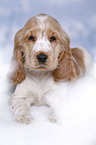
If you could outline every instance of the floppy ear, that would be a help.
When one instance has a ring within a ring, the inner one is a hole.
[[[72,55],[70,47],[70,40],[68,36],[64,31],[61,39],[61,45],[62,49],[60,50],[62,50],[59,56],[58,61],[58,65],[56,69],[52,72],[54,80],[57,81],[65,81],[63,80],[68,81],[70,81],[74,78],[76,77],[76,73],[73,62]]]
[[[20,43],[20,39],[21,35],[20,37],[22,29],[18,31],[15,36],[14,43],[14,47],[13,54],[10,67],[9,70],[8,76],[8,80],[12,82],[13,84],[17,84],[22,82],[25,78],[25,75],[23,65],[23,56],[24,58],[23,53],[21,50],[21,47],[19,41]]]

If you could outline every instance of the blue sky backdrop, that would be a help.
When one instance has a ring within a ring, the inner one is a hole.
[[[71,47],[80,46],[82,46],[86,48],[94,58],[94,60],[96,60],[95,55],[96,57],[96,0],[14,0],[0,0],[0,51],[2,59],[3,62],[6,63],[10,62],[10,59],[12,55],[13,46],[14,40],[14,36],[17,31],[24,26],[24,25],[29,18],[40,13],[46,13],[52,16],[58,20],[62,27],[68,34],[71,40]]]

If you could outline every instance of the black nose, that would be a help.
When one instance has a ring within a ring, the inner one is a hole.
[[[37,55],[37,59],[39,63],[45,63],[47,60],[48,56],[42,53]]]

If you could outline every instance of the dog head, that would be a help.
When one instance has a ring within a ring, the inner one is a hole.
[[[16,62],[17,64],[13,67],[15,67],[15,71],[12,77],[14,84],[21,83],[25,78],[24,68],[27,69],[28,69],[31,71],[51,71],[54,79],[55,81],[64,80],[70,80],[76,76],[76,73],[73,64],[72,58],[72,54],[70,48],[70,40],[67,34],[62,29],[59,23],[55,19],[48,15],[44,14],[39,14],[29,19],[22,29],[17,32],[15,36],[14,43],[14,49],[12,61]]]

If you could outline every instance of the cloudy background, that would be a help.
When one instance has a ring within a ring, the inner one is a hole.
[[[0,0],[0,145],[46,145],[96,145],[96,0]],[[6,80],[6,75],[8,71],[9,65],[11,60],[12,52],[14,44],[14,37],[16,32],[23,27],[27,20],[31,17],[40,13],[46,13],[50,15],[58,20],[62,27],[68,34],[71,40],[71,47],[81,46],[86,48],[89,52],[92,57],[93,61],[93,66],[88,74],[85,75],[85,77],[80,79],[74,83],[66,85],[65,84],[58,86],[57,95],[53,103],[56,102],[55,107],[59,113],[62,117],[61,116],[60,124],[53,124],[48,121],[47,120],[49,113],[48,108],[40,107],[37,108],[35,107],[32,108],[32,114],[35,118],[37,122],[34,124],[30,124],[29,126],[17,124],[18,123],[13,122],[11,112],[8,104],[8,100],[11,92],[9,92],[9,86],[10,86]]]
[[[17,31],[24,26],[25,22],[31,17],[40,13],[46,13],[52,16],[58,20],[63,28],[68,34],[70,36],[71,42],[71,47],[77,46],[81,46],[85,47],[89,51],[91,55],[95,57],[96,51],[96,1],[94,0],[14,0],[0,0],[0,48],[1,52],[3,55],[3,60],[5,63],[10,62],[10,58],[12,54],[14,36]],[[6,51],[7,53],[4,52]]]

